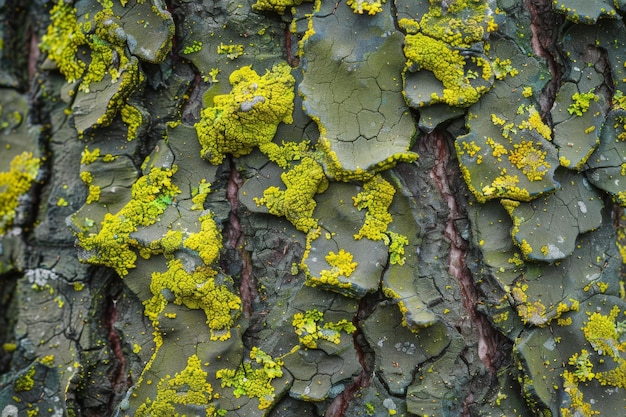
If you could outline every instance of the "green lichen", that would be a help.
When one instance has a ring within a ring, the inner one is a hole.
[[[484,40],[489,32],[497,30],[497,26],[487,1],[475,1],[459,0],[451,1],[431,0],[428,12],[423,15],[419,23],[413,20],[405,18],[399,21],[400,27],[406,31],[404,53],[407,59],[407,67],[404,74],[406,81],[407,71],[428,70],[443,84],[443,92],[433,91],[428,101],[420,101],[420,105],[442,103],[458,107],[467,107],[476,102],[491,86],[493,75],[490,62],[485,58],[477,54],[463,55],[462,50],[467,49]]]
[[[245,361],[236,369],[221,369],[216,372],[216,377],[222,381],[222,387],[229,387],[233,388],[233,395],[237,398],[244,396],[251,398],[257,398],[259,402],[258,407],[261,410],[269,408],[274,402],[274,388],[272,385],[272,381],[283,376],[283,372],[282,368],[283,362],[281,359],[275,359],[257,347],[253,347],[249,354],[250,358],[255,362]]]
[[[216,165],[222,162],[226,154],[231,154],[237,157],[250,153],[254,147],[270,142],[274,136],[279,123],[291,123],[294,97],[294,79],[289,66],[285,64],[278,64],[261,77],[249,66],[236,70],[230,75],[229,80],[233,87],[229,95],[214,96],[214,106],[203,109],[201,113],[202,120],[195,125],[202,148],[202,156]]]
[[[36,372],[35,366],[31,366],[25,373],[21,375],[15,380],[14,385],[14,392],[20,392],[29,391],[33,389],[35,385],[34,377]]]
[[[185,239],[184,244],[185,247],[197,252],[207,267],[211,265],[219,258],[219,253],[222,247],[221,238],[221,234],[218,230],[215,221],[209,212],[199,217],[201,231],[192,234]]]
[[[94,148],[94,150],[90,151],[86,146],[82,153],[81,160],[81,165],[88,165],[96,161],[100,155],[100,151],[101,152],[99,148]]]
[[[573,102],[567,109],[569,114],[581,117],[589,109],[590,103],[592,100],[597,102],[599,100],[599,96],[592,91],[590,91],[586,93],[575,93],[572,97]]]
[[[211,190],[211,184],[206,181],[206,179],[202,179],[198,186],[192,190],[192,210],[203,210],[205,201],[207,197]]]
[[[309,143],[308,141],[296,142],[287,142],[283,141],[281,146],[273,142],[264,143],[259,146],[259,150],[265,154],[270,160],[285,170],[288,167],[290,162],[301,160],[305,156],[311,154],[308,151]]]
[[[419,23],[422,33],[456,47],[469,47],[474,43],[482,41],[488,33],[497,29],[487,1],[463,0],[444,1],[440,0],[430,0],[430,6],[428,12],[423,15]]]
[[[407,67],[415,65],[420,69],[431,71],[434,75],[443,85],[443,95],[439,96],[434,91],[431,97],[433,103],[445,103],[452,106],[467,107],[476,102],[487,89],[483,86],[474,87],[465,74],[465,59],[458,50],[453,48],[445,42],[420,33],[407,35],[405,39],[404,53],[408,61]]]
[[[374,15],[382,11],[382,4],[385,3],[385,0],[379,1],[355,0],[348,0],[346,3],[355,13],[360,14],[366,13],[369,15]]]
[[[222,43],[217,47],[217,54],[223,54],[227,56],[231,60],[237,58],[243,54],[243,45],[239,44],[230,44],[226,45]]]
[[[396,233],[387,231],[388,226],[392,221],[392,217],[388,210],[391,205],[395,194],[395,188],[380,175],[376,175],[371,179],[364,183],[363,190],[353,197],[354,206],[360,210],[367,209],[364,223],[358,233],[354,235],[355,241],[364,238],[376,241],[382,241],[389,247],[390,259],[390,263],[402,265],[405,261],[404,252],[404,247],[409,243],[407,237]]]
[[[0,235],[5,234],[8,228],[11,227],[15,218],[20,196],[24,195],[31,187],[37,176],[40,164],[40,159],[33,157],[32,153],[24,152],[14,157],[9,166],[9,171],[4,172],[0,172]]]
[[[143,122],[143,117],[140,111],[135,107],[126,103],[120,110],[120,114],[123,122],[127,125],[128,129],[127,134],[127,140],[131,141],[137,138],[137,133]]]
[[[128,274],[128,270],[135,267],[137,255],[133,248],[138,248],[138,242],[129,236],[141,226],[148,226],[155,223],[166,207],[172,203],[175,196],[180,193],[178,187],[171,182],[171,178],[178,168],[174,165],[171,169],[166,169],[153,167],[149,173],[139,178],[133,185],[131,191],[132,199],[116,214],[106,213],[97,232],[84,231],[78,234],[78,245],[92,255],[86,260],[90,263],[112,267],[122,277]]]
[[[564,369],[563,374],[563,388],[569,397],[568,407],[561,408],[562,416],[586,416],[601,415],[600,411],[594,409],[594,404],[583,399],[583,392],[590,381],[596,381],[603,386],[622,388],[626,388],[626,359],[623,354],[626,350],[626,341],[623,336],[626,332],[626,320],[618,321],[618,316],[624,317],[619,307],[615,305],[611,309],[608,315],[597,311],[588,314],[589,318],[581,329],[587,341],[595,351],[594,356],[585,349],[575,353],[569,359],[568,363],[573,369]],[[612,368],[606,371],[607,365]]]
[[[395,188],[388,182],[379,175],[377,175],[370,180],[364,183],[363,190],[353,198],[354,205],[358,210],[367,209],[364,224],[359,231],[354,237],[357,240],[366,238],[377,241],[380,240],[388,240],[386,233],[388,225],[392,222],[392,217],[388,210],[392,203],[395,192]]]
[[[211,333],[211,340],[226,340],[230,338],[230,331],[241,310],[241,299],[229,290],[227,286],[216,282],[217,272],[212,268],[205,266],[196,267],[193,272],[186,272],[181,259],[174,259],[168,262],[168,270],[162,273],[158,272],[153,273],[150,288],[153,295],[151,299],[144,302],[146,316],[158,327],[160,322],[160,316],[168,303],[164,295],[164,289],[173,295],[173,302],[178,305],[183,305],[190,309],[200,309],[204,311],[206,316],[206,321]]]
[[[282,174],[281,178],[287,189],[282,190],[277,187],[270,187],[264,191],[264,197],[256,200],[258,205],[266,205],[270,213],[280,217],[284,216],[289,221],[299,230],[306,232],[317,227],[317,220],[312,217],[316,204],[314,198],[315,194],[323,192],[328,186],[328,181],[320,164],[310,157],[304,157],[300,163]]]
[[[218,416],[218,411],[214,403],[211,403],[213,396],[213,388],[207,380],[208,374],[203,368],[200,358],[194,354],[187,359],[187,365],[182,371],[178,372],[172,377],[165,378],[159,381],[156,396],[153,401],[149,398],[138,408],[135,415],[138,417],[161,416],[181,417],[187,414],[182,414],[177,411],[177,406],[181,405],[186,406],[199,406],[203,408],[204,413],[207,417]]]
[[[252,10],[267,11],[273,11],[279,14],[284,14],[285,10],[292,7],[297,6],[301,4],[305,1],[311,1],[309,0],[257,0],[252,6]]]
[[[316,286],[329,287],[339,289],[348,289],[351,287],[351,283],[345,280],[350,277],[357,267],[358,263],[353,261],[353,256],[350,252],[346,252],[344,249],[340,249],[338,253],[330,252],[325,257],[326,261],[330,266],[332,268],[322,270],[319,277],[309,276],[307,281],[307,285]],[[302,266],[306,269],[306,265]]]
[[[183,49],[183,53],[187,55],[197,52],[201,51],[203,46],[203,45],[202,41],[196,40],[194,40],[192,44],[187,46]]]
[[[41,41],[40,48],[44,51],[48,53],[48,57],[57,64],[59,70],[69,82],[73,82],[81,78],[87,66],[82,60],[77,59],[78,49],[87,43],[87,39],[77,22],[76,15],[76,9],[69,3],[60,0],[50,11],[51,23]]]
[[[324,321],[324,314],[316,309],[308,310],[303,313],[296,313],[293,317],[292,324],[294,331],[298,337],[300,342],[304,347],[313,349],[317,347],[319,340],[324,340],[334,344],[339,344],[341,340],[341,332],[348,334],[352,334],[357,328],[351,323],[344,319],[335,323],[331,322],[327,322],[322,325]]]

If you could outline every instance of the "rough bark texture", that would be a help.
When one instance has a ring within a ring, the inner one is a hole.
[[[626,185],[626,11],[622,1],[527,0],[295,1],[36,1],[0,0],[0,415],[9,416],[371,416],[563,416],[622,415],[626,402],[626,306],[622,276]]]

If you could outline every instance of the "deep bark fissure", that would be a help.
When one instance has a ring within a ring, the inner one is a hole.
[[[229,180],[226,189],[227,200],[230,204],[229,221],[225,232],[227,248],[235,250],[239,254],[241,262],[240,295],[244,314],[249,318],[252,314],[254,301],[258,296],[256,288],[256,284],[252,272],[252,261],[250,253],[244,249],[244,239],[245,235],[237,212],[239,207],[238,192],[243,183],[243,179],[240,174],[235,163],[231,157],[230,162],[230,171]]]
[[[546,85],[543,90],[539,99],[540,103],[542,118],[549,117],[550,112],[556,98],[556,94],[560,86],[563,73],[562,68],[558,59],[558,52],[555,44],[556,36],[563,23],[563,18],[552,9],[552,2],[549,0],[524,0],[524,5],[529,12],[531,17],[531,27],[532,37],[531,44],[534,52],[539,56],[545,59],[547,66],[552,78]]]

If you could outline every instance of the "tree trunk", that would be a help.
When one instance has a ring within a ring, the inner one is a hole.
[[[570,416],[619,415],[626,405],[626,305],[622,278],[626,160],[626,38],[623,2],[546,0],[295,1],[37,1],[0,1],[0,414],[4,416],[389,416]]]

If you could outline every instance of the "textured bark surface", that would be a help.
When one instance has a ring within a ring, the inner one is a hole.
[[[367,416],[564,416],[621,415],[626,404],[626,307],[622,274],[626,191],[626,7],[621,1],[528,0],[298,1],[39,1],[0,0],[0,415],[8,416]]]

